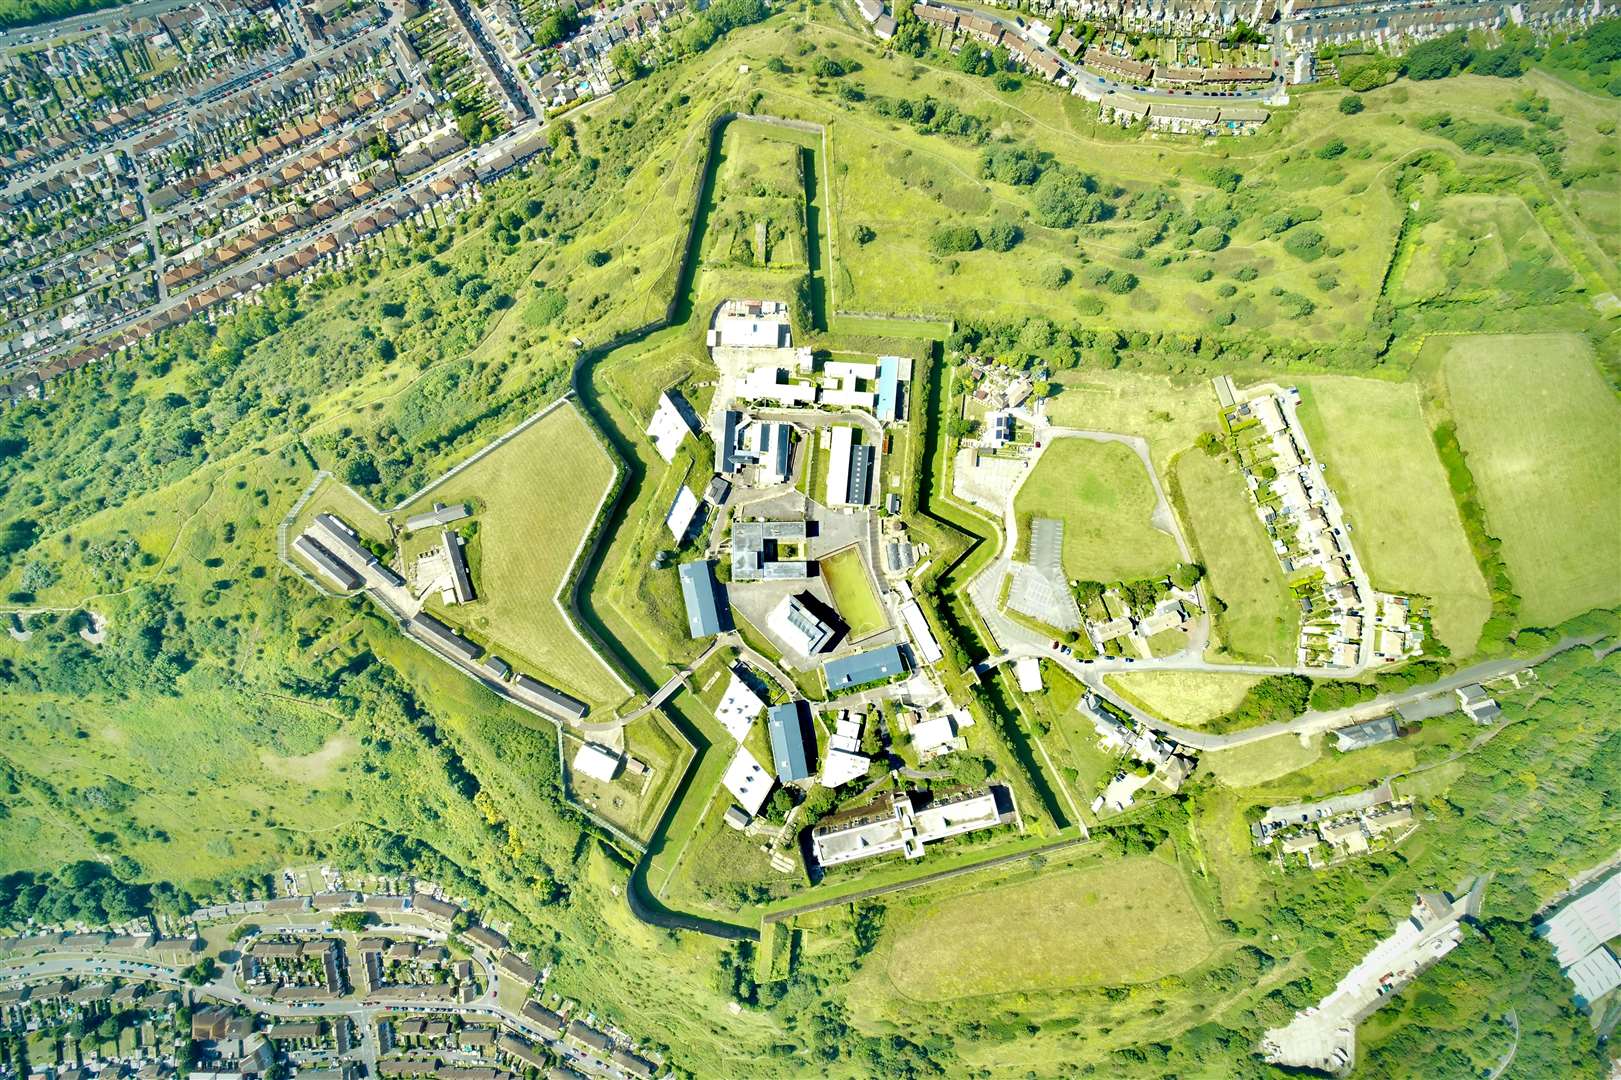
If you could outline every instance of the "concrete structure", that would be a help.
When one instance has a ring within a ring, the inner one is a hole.
[[[1019,689],[1026,693],[1037,693],[1041,691],[1043,686],[1039,659],[1034,657],[1022,657],[1016,660],[1014,667],[1015,677]]]
[[[731,541],[731,577],[734,582],[800,580],[809,578],[811,564],[805,557],[808,534],[805,522],[801,521],[739,521],[733,523]],[[793,545],[795,558],[782,558],[784,545]]]
[[[459,536],[455,531],[445,528],[442,534],[442,542],[445,560],[450,570],[450,587],[446,592],[445,600],[459,604],[471,602],[475,597],[463,547]]]
[[[830,749],[825,755],[822,765],[822,771],[818,779],[819,785],[832,789],[866,776],[871,768],[871,759],[864,755],[843,749]]]
[[[765,702],[749,685],[737,671],[733,669],[730,682],[722,699],[715,709],[716,717],[736,742],[743,743],[753,725],[765,708]]]
[[[790,321],[787,306],[781,302],[752,300],[728,300],[721,304],[714,317],[707,335],[707,343],[710,348],[782,349],[791,347]]]
[[[767,628],[790,649],[805,657],[813,656],[827,645],[835,635],[833,629],[813,612],[797,596],[785,596],[768,616]]]
[[[1006,789],[990,788],[937,792],[926,804],[910,792],[892,792],[865,806],[825,817],[812,833],[812,852],[819,865],[826,867],[897,852],[909,859],[921,858],[927,844],[1017,819],[1014,810],[1001,811],[998,793]]]
[[[764,769],[746,747],[738,746],[722,778],[723,785],[750,818],[756,816],[774,786],[774,780],[771,774]]]
[[[679,391],[667,391],[662,394],[646,432],[654,444],[657,451],[666,463],[673,460],[683,438],[690,434],[696,436],[699,424]]]
[[[806,744],[802,702],[792,701],[771,708],[769,712],[768,727],[777,777],[784,783],[792,783],[808,779],[812,774],[809,760],[810,754]]]
[[[824,677],[830,692],[846,691],[861,686],[893,678],[905,673],[905,663],[898,647],[893,644],[860,653],[829,660],[823,666]]]
[[[525,674],[517,674],[509,685],[509,689],[513,696],[555,717],[566,720],[579,720],[585,716],[587,709],[584,703]]]
[[[713,575],[713,563],[706,559],[681,564],[678,571],[689,625],[689,636],[694,639],[711,636],[731,630],[732,624],[730,609],[725,594]]]
[[[341,591],[350,591],[362,585],[362,577],[305,532],[294,539],[292,547],[311,564],[322,578]]]

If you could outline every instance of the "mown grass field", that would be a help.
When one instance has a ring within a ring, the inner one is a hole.
[[[1228,606],[1216,619],[1220,644],[1235,658],[1276,663],[1293,663],[1299,620],[1298,609],[1288,591],[1281,567],[1272,551],[1234,464],[1198,451],[1185,452],[1176,461],[1175,474],[1186,525],[1190,528],[1195,554],[1206,568],[1208,587]]]
[[[915,1001],[941,1001],[988,994],[1142,982],[1196,966],[1213,945],[1176,865],[1159,857],[1139,857],[1048,873],[1031,881],[985,889],[944,899],[909,922],[890,946],[887,975],[898,992]]]
[[[1023,529],[1031,517],[1056,518],[1064,522],[1063,565],[1071,579],[1115,582],[1168,572],[1179,559],[1174,541],[1150,521],[1156,505],[1152,484],[1136,454],[1123,444],[1075,438],[1053,440],[1021,486],[1014,504]]]
[[[433,503],[477,499],[485,508],[476,518],[482,555],[480,580],[474,582],[479,598],[474,603],[442,610],[441,617],[486,641],[512,664],[600,706],[622,701],[628,691],[582,638],[559,603],[558,594],[614,476],[615,466],[572,404],[564,404],[538,420],[508,442],[434,488],[404,510],[405,516],[431,508]]]
[[[841,616],[849,626],[849,640],[859,640],[883,628],[886,622],[878,597],[874,593],[866,572],[859,547],[852,546],[819,561],[819,568]]]
[[[1314,737],[1309,745],[1303,744],[1295,734],[1285,734],[1229,749],[1205,753],[1201,756],[1200,769],[1230,787],[1241,788],[1263,783],[1288,774],[1313,763],[1322,753],[1322,736]]]
[[[1430,597],[1436,634],[1455,655],[1469,655],[1491,608],[1485,584],[1472,554],[1414,384],[1338,377],[1304,379],[1302,416],[1309,437],[1354,528],[1353,542],[1376,588]]]
[[[1118,370],[1106,372],[1069,371],[1060,373],[1054,383],[1055,391],[1046,403],[1047,415],[1056,425],[1136,435],[1148,441],[1150,455],[1163,480],[1168,473],[1172,456],[1193,444],[1201,432],[1218,430],[1219,404],[1208,380],[1201,377],[1176,379],[1132,371]]]
[[[1488,529],[1502,541],[1504,558],[1522,601],[1522,621],[1549,626],[1579,612],[1621,602],[1621,486],[1616,479],[1616,465],[1621,459],[1621,404],[1597,371],[1584,341],[1573,336],[1466,337],[1455,342],[1444,358],[1442,372],[1453,418],[1486,512]]]
[[[1259,676],[1197,672],[1128,672],[1106,676],[1108,684],[1137,704],[1173,723],[1196,727],[1225,714],[1237,706],[1248,689],[1259,681]]]

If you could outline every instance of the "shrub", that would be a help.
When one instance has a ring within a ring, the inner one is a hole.
[[[1233,275],[1236,280],[1242,282],[1249,282],[1255,280],[1258,276],[1258,271],[1254,266],[1246,265],[1238,268]]]
[[[1207,226],[1198,230],[1192,238],[1194,245],[1205,251],[1218,251],[1228,245],[1228,236],[1224,231],[1215,226]]]
[[[1206,175],[1211,185],[1221,190],[1231,193],[1237,189],[1242,179],[1242,175],[1229,166],[1224,165],[1214,167],[1208,170]]]
[[[1022,229],[1018,225],[1008,222],[998,222],[989,226],[983,236],[984,246],[992,251],[1001,252],[1009,251],[1023,239]]]
[[[1339,112],[1347,116],[1355,115],[1364,111],[1365,105],[1361,98],[1354,95],[1346,95],[1340,99],[1338,106]]]
[[[981,238],[975,227],[964,225],[944,227],[935,231],[929,239],[929,248],[935,255],[944,255],[975,250],[981,246]]]
[[[1070,281],[1072,274],[1068,267],[1058,264],[1049,264],[1040,273],[1039,282],[1045,289],[1056,290],[1062,288]]]
[[[839,78],[846,74],[846,69],[841,63],[832,57],[821,56],[813,64],[813,74],[823,78]]]
[[[870,227],[864,224],[860,224],[855,227],[852,232],[853,238],[858,245],[865,245],[875,239],[876,235],[875,231]]]
[[[1323,160],[1331,160],[1344,155],[1348,148],[1344,140],[1338,137],[1334,137],[1320,147],[1315,152],[1315,156]]]
[[[1065,167],[1046,171],[1036,185],[1034,199],[1036,220],[1045,227],[1066,228],[1103,220],[1112,208],[1097,193],[1097,182],[1089,175]]]
[[[1132,292],[1139,285],[1139,280],[1133,273],[1121,271],[1111,274],[1107,286],[1111,292],[1122,295]]]
[[[1291,229],[1284,235],[1283,246],[1287,252],[1304,261],[1311,261],[1320,257],[1324,252],[1326,238],[1322,231],[1313,226],[1302,225]]]
[[[1226,298],[1235,295],[1237,291],[1236,286],[1230,283],[1223,283],[1217,288],[1216,292],[1219,297]]]
[[[1034,184],[1041,177],[1042,165],[1037,155],[1025,149],[1016,147],[991,147],[982,152],[980,163],[980,176],[985,179],[993,179],[1002,183],[1018,186]]]
[[[594,250],[586,255],[586,262],[593,267],[600,267],[606,264],[611,258],[611,254],[604,250]]]

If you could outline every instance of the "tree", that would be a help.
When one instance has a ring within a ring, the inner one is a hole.
[[[1359,114],[1364,111],[1365,105],[1360,97],[1353,95],[1346,95],[1339,100],[1338,107],[1339,112],[1347,116]]]
[[[928,243],[931,252],[941,256],[978,249],[981,245],[981,237],[974,227],[966,225],[953,225],[937,229],[931,236]]]
[[[352,911],[350,912],[342,912],[333,917],[332,924],[335,930],[351,932],[360,932],[372,924],[374,920],[371,913]]]
[[[1069,168],[1054,168],[1043,173],[1035,188],[1034,207],[1036,220],[1044,226],[1052,228],[1070,228],[1076,225],[1092,223],[1104,219],[1112,209],[1097,193],[1098,187],[1095,179],[1089,175]]]
[[[39,531],[38,523],[30,519],[17,518],[0,527],[0,556],[10,556],[31,547],[38,539]]]
[[[1196,563],[1179,563],[1172,572],[1171,577],[1172,582],[1179,588],[1184,590],[1193,588],[1204,576],[1204,568]]]
[[[1018,225],[1005,221],[999,221],[989,226],[983,236],[984,246],[990,250],[998,252],[1008,252],[1023,239],[1022,229]]]
[[[853,238],[858,245],[865,245],[875,239],[876,235],[875,231],[869,226],[864,224],[859,224],[853,229],[852,234]]]
[[[846,68],[835,58],[823,55],[817,58],[813,66],[814,74],[822,78],[840,78],[846,74]]]
[[[1459,30],[1415,46],[1404,58],[1403,65],[1406,75],[1415,80],[1433,80],[1457,74],[1469,66],[1473,53],[1464,31]]]
[[[615,72],[625,81],[633,81],[645,74],[642,55],[627,42],[622,42],[610,51],[610,63]]]

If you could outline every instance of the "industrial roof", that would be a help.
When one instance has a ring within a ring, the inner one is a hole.
[[[712,563],[705,559],[681,564],[678,571],[689,624],[689,634],[693,639],[712,636],[730,629],[730,613],[726,599],[712,573]]]
[[[768,726],[777,776],[785,783],[808,779],[811,775],[799,701],[794,701],[775,706],[769,712]]]
[[[888,645],[876,649],[827,661],[823,669],[829,690],[847,689],[887,679],[903,673],[906,668],[898,646]]]

